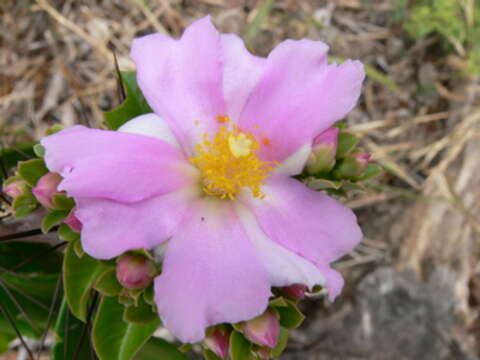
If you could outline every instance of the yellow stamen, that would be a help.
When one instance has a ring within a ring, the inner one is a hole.
[[[204,140],[195,147],[197,155],[189,159],[191,163],[198,167],[202,171],[203,189],[206,194],[217,196],[223,199],[227,198],[231,199],[235,199],[236,195],[244,188],[249,188],[255,198],[264,198],[260,188],[266,178],[276,165],[274,162],[267,162],[261,161],[258,157],[257,152],[260,146],[258,142],[252,134],[241,132],[236,126],[231,131],[222,125],[211,141],[206,134]]]

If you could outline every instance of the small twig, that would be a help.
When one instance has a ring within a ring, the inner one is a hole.
[[[42,230],[40,229],[32,229],[34,230],[30,230],[13,234],[3,235],[5,236],[0,236],[0,242],[5,242],[32,236],[36,235],[40,235],[43,234]],[[54,232],[58,229],[58,225],[50,230],[50,232]]]
[[[124,102],[126,98],[126,95],[124,87],[120,69],[119,67],[118,60],[116,54],[114,50],[112,50],[114,58],[115,72],[116,70],[117,76],[117,83],[119,94],[120,99],[120,103]]]
[[[29,356],[30,360],[34,360],[34,357],[32,352],[28,346],[27,345],[21,333],[17,327],[14,320],[11,316],[6,307],[0,301],[0,310],[8,321],[14,330],[27,352]]]

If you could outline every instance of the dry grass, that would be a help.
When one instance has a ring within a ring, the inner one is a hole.
[[[50,124],[61,123],[67,126],[78,123],[101,127],[103,111],[118,104],[112,50],[116,53],[121,70],[134,69],[128,54],[131,41],[136,36],[159,30],[178,37],[186,25],[200,16],[211,14],[220,31],[247,34],[251,51],[264,56],[282,39],[308,37],[329,42],[334,57],[361,59],[368,67],[369,74],[360,104],[348,117],[350,128],[364,136],[363,146],[374,154],[375,159],[389,171],[372,183],[367,193],[353,195],[347,202],[357,210],[368,237],[353,255],[338,265],[349,276],[366,265],[385,264],[399,268],[413,268],[421,278],[426,259],[448,267],[455,274],[458,311],[464,315],[463,325],[466,334],[479,330],[480,290],[479,238],[480,226],[480,166],[478,160],[480,149],[480,125],[479,81],[460,75],[465,65],[460,57],[444,56],[434,37],[413,43],[395,20],[394,1],[382,0],[369,1],[353,0],[326,1],[316,0],[274,0],[270,13],[260,19],[256,16],[262,3],[254,0],[121,0],[105,1],[3,0],[1,5],[0,98],[0,131],[6,144],[40,138]],[[442,228],[447,219],[456,218],[450,229]],[[441,238],[447,232],[449,240]]]

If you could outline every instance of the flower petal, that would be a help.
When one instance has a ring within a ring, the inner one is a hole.
[[[134,40],[131,55],[137,67],[137,78],[139,86],[152,109],[169,123],[178,140],[187,153],[191,154],[193,150],[193,145],[200,141],[204,133],[214,134],[218,125],[216,120],[217,116],[225,115],[225,106],[222,90],[222,53],[220,36],[211,23],[209,17],[205,17],[191,24],[185,31],[181,39],[175,40],[161,34],[148,35]]]
[[[205,328],[218,323],[234,323],[252,318],[260,314],[265,310],[270,294],[270,285],[265,272],[257,257],[255,248],[246,235],[230,203],[219,199],[205,198],[192,206],[190,215],[179,228],[167,246],[162,274],[155,279],[156,303],[163,322],[168,329],[183,342],[193,343],[203,339]]]
[[[286,248],[315,263],[326,277],[326,283],[330,290],[330,296],[341,288],[338,283],[338,275],[329,270],[329,264],[352,250],[361,240],[362,234],[352,211],[326,195],[309,189],[300,182],[291,178],[272,177],[270,183],[262,188],[265,198],[261,199],[245,196],[241,198],[256,216],[261,228],[269,238]]]
[[[130,120],[121,126],[118,131],[154,137],[174,146],[179,148],[179,145],[175,137],[171,131],[168,123],[159,116],[154,113],[141,115]]]
[[[126,204],[104,199],[77,199],[76,215],[82,224],[81,240],[84,250],[90,255],[98,259],[110,259],[132,249],[151,249],[158,246],[172,235],[189,205],[199,196],[199,188],[191,187],[136,203]]]
[[[234,123],[238,122],[241,113],[252,91],[261,77],[266,63],[266,59],[252,55],[245,47],[243,40],[238,36],[234,34],[222,34],[221,38],[224,55],[223,82],[223,91],[227,109],[226,113]]]
[[[180,150],[165,142],[148,136],[127,133],[86,128],[82,126],[76,126],[45,138],[40,142],[46,149],[45,159],[48,168],[52,171],[60,173],[65,179],[59,184],[59,190],[66,190],[69,196],[76,198],[85,197],[94,197],[125,202],[133,202],[142,200],[178,189],[196,181],[197,170],[187,162]]]
[[[303,145],[312,141],[313,137],[346,115],[356,103],[359,96],[364,75],[363,65],[357,61],[347,61],[341,65],[327,65],[327,46],[321,42],[303,39],[303,40],[286,40],[275,48],[268,57],[264,73],[249,98],[241,115],[239,126],[252,132],[261,140],[267,139],[268,146],[262,146],[261,155],[266,160],[281,161],[299,149]]]
[[[271,285],[280,287],[295,284],[303,284],[311,288],[315,285],[325,285],[325,278],[319,269],[311,262],[269,239],[260,227],[254,215],[248,208],[238,202],[235,207],[240,220],[252,242],[254,243],[262,263],[269,276]]]

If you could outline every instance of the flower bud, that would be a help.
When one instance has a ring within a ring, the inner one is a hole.
[[[125,254],[118,258],[117,262],[116,275],[119,282],[123,287],[130,289],[142,289],[147,287],[152,281],[155,271],[155,266],[149,259],[142,255],[138,254]]]
[[[257,350],[256,353],[259,358],[259,359],[266,360],[271,359],[270,349],[266,348],[261,348]]]
[[[274,348],[277,344],[279,334],[280,330],[280,324],[278,319],[276,315],[273,311],[269,309],[263,314],[253,319],[248,321],[243,324],[242,329],[246,338],[252,342],[261,346],[265,346],[269,348]]]
[[[342,178],[357,179],[364,175],[371,157],[371,154],[364,152],[354,152],[345,157],[345,158],[340,165],[336,171],[335,174],[337,177]]]
[[[75,214],[75,208],[73,208],[70,212],[68,216],[63,220],[65,224],[66,224],[73,230],[77,232],[81,232],[82,228],[82,224]]]
[[[229,346],[230,330],[223,326],[219,326],[208,332],[207,331],[207,335],[204,340],[205,345],[219,357],[222,359],[227,359],[229,351]]]
[[[290,297],[298,299],[304,299],[305,297],[305,292],[307,288],[305,285],[298,284],[294,284],[289,286],[281,288],[282,293]]]
[[[312,146],[312,152],[307,161],[307,170],[310,174],[314,174],[328,172],[334,167],[337,148],[337,142],[339,129],[335,127],[331,127],[320,134],[314,139]]]
[[[52,209],[55,207],[53,203],[53,196],[59,193],[57,187],[62,180],[62,178],[59,174],[50,172],[42,176],[38,181],[36,185],[32,190],[33,195],[34,195],[38,202],[48,209]]]
[[[10,197],[14,199],[15,199],[24,193],[27,185],[25,181],[21,179],[17,179],[19,180],[14,180],[6,183],[3,187],[3,192]]]

